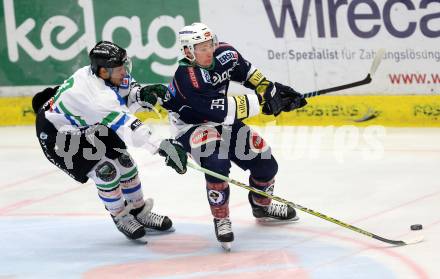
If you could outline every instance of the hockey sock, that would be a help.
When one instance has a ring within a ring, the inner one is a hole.
[[[136,174],[135,176],[129,179],[125,180],[121,180],[121,184],[122,192],[124,197],[127,202],[133,204],[133,207],[136,208],[142,207],[144,204],[144,198],[141,186],[141,183],[138,175]]]
[[[125,199],[128,203],[132,204],[134,208],[138,208],[144,206],[144,199],[140,179],[138,175],[138,170],[136,165],[134,161],[129,154],[123,154],[116,160],[118,166],[121,173],[121,179],[120,184],[122,189],[122,193]]]
[[[227,182],[213,183],[207,181],[206,187],[207,189],[207,196],[210,206],[212,214],[215,218],[229,218],[229,209],[228,205],[229,201],[229,186]]]
[[[271,195],[273,194],[274,188],[274,184],[275,180],[273,179],[270,180],[266,182],[258,181],[256,180],[252,177],[249,178],[250,186],[256,189],[267,193]],[[271,199],[255,193],[251,192],[252,200],[253,201],[255,205],[262,206],[269,206],[271,203]]]
[[[98,195],[103,202],[107,210],[114,216],[121,212],[125,207],[120,187],[120,174],[118,170],[113,161],[108,159],[104,159],[96,165],[88,175],[95,183],[98,190]]]

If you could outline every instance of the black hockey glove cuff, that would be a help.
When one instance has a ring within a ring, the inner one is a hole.
[[[160,143],[159,150],[159,155],[165,157],[165,161],[166,165],[172,167],[177,173],[182,174],[186,173],[187,167],[187,154],[183,147],[181,143],[176,140],[172,139],[165,139]]]

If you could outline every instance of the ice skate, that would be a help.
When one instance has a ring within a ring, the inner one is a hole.
[[[291,207],[284,204],[277,204],[272,202],[269,206],[260,206],[255,203],[252,197],[252,193],[249,193],[248,197],[252,208],[252,212],[254,217],[260,222],[265,223],[286,223],[300,220],[296,213],[295,209]]]
[[[112,218],[118,230],[124,234],[127,238],[134,240],[139,239],[145,236],[145,230],[143,226],[136,220],[134,216],[129,213],[132,208],[133,207],[127,206],[124,210],[117,215],[116,216],[112,216]]]
[[[217,239],[220,243],[223,249],[228,252],[231,250],[232,243],[234,239],[234,235],[232,231],[231,224],[231,222],[229,218],[221,218],[223,219],[214,218],[213,221],[214,221],[215,231]]]
[[[172,222],[169,217],[158,214],[151,211],[154,203],[152,199],[147,199],[144,206],[140,208],[132,210],[131,212],[135,217],[138,222],[143,225],[145,230],[148,235],[162,234],[165,233],[174,232],[175,230],[172,226]]]

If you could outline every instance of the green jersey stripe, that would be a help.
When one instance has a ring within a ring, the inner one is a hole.
[[[118,112],[112,112],[108,114],[101,122],[102,125],[108,126],[108,124],[112,122],[117,118],[120,113]]]
[[[59,105],[60,109],[66,114],[73,117],[79,122],[81,126],[87,126],[87,123],[82,119],[81,118],[81,117],[73,115],[65,106],[61,100],[59,103]]]

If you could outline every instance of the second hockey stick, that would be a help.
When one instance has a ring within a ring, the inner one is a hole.
[[[338,225],[377,240],[398,246],[413,244],[423,241],[423,236],[418,237],[410,240],[393,240],[382,237],[354,226],[318,212],[295,203],[289,201],[277,196],[268,194],[268,193],[258,190],[238,181],[222,175],[192,163],[193,162],[188,162],[187,165],[192,168],[237,186],[258,194],[272,199],[302,211]]]
[[[302,94],[304,98],[308,98],[317,96],[346,89],[355,87],[367,84],[371,82],[373,77],[379,66],[385,53],[385,49],[379,49],[375,56],[375,57],[370,68],[370,70],[366,77],[362,80],[351,83],[346,84],[329,88],[319,90]]]

